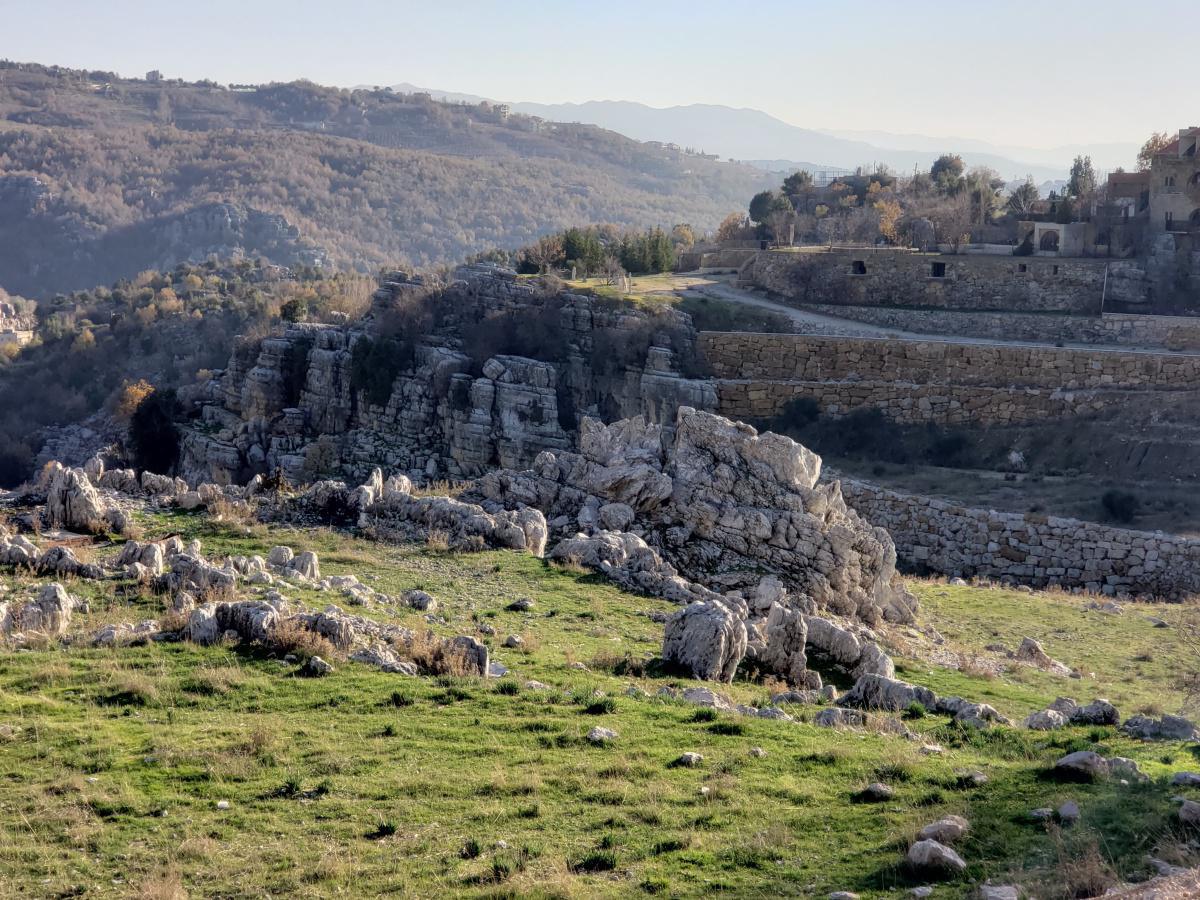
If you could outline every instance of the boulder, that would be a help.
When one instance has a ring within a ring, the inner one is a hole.
[[[299,669],[297,674],[303,677],[322,677],[330,674],[334,671],[334,667],[329,663],[316,654],[308,658]]]
[[[1057,711],[1052,709],[1046,709],[1033,712],[1027,716],[1023,723],[1024,728],[1044,731],[1057,729],[1066,726],[1067,718]]]
[[[1147,740],[1189,741],[1197,739],[1197,727],[1187,719],[1179,716],[1165,715],[1160,719],[1135,714],[1122,725],[1122,730],[1131,736]]]
[[[287,569],[306,579],[315,581],[321,579],[317,554],[312,551],[304,551],[297,555],[287,563]]]
[[[843,706],[893,711],[904,710],[914,703],[920,703],[929,711],[937,708],[937,697],[933,691],[898,680],[876,675],[864,675],[858,679],[850,691],[840,697],[838,702]]]
[[[617,739],[619,735],[616,731],[600,726],[595,726],[589,730],[586,736],[586,740],[593,744],[604,744],[609,743]]]
[[[842,728],[851,727],[863,727],[867,721],[867,715],[860,710],[837,707],[830,707],[820,710],[813,720],[813,724],[818,727]]]
[[[609,504],[624,504],[634,510],[639,534],[689,582],[704,583],[710,574],[719,574],[731,587],[754,588],[767,574],[776,576],[796,600],[791,605],[807,613],[820,608],[843,617],[872,624],[885,620],[911,622],[916,603],[895,577],[895,548],[886,533],[869,525],[847,508],[838,483],[819,484],[821,459],[790,439],[681,405],[671,431],[636,417],[606,425],[586,417],[580,425],[579,452],[542,452],[527,472],[493,472],[474,483],[469,495],[510,508],[532,503],[554,520],[591,521],[590,507],[599,509]]]
[[[964,836],[969,829],[969,823],[965,818],[955,815],[947,815],[934,822],[923,827],[918,834],[919,840],[933,840],[943,844],[953,844]]]
[[[105,502],[82,469],[63,467],[54,461],[49,470],[49,485],[45,510],[47,520],[51,526],[89,533],[101,533],[110,526],[115,508]]]
[[[1070,722],[1074,725],[1118,725],[1120,718],[1117,709],[1105,699],[1097,699],[1086,706],[1076,708],[1070,715]]]
[[[869,802],[881,802],[889,800],[894,797],[894,790],[889,786],[881,782],[874,782],[867,785],[858,795],[858,799]]]
[[[1076,751],[1060,758],[1054,765],[1054,773],[1059,776],[1074,780],[1092,781],[1109,774],[1109,765],[1107,759],[1092,751]]]
[[[666,622],[663,646],[663,658],[669,663],[680,667],[696,678],[713,681],[731,682],[738,665],[746,652],[747,636],[745,624],[732,610],[718,602],[697,602],[689,605],[671,616]]]
[[[807,669],[807,658],[805,650],[807,639],[807,628],[804,615],[797,610],[786,608],[776,603],[771,606],[763,629],[765,641],[763,649],[759,651],[758,660],[769,669],[792,684],[800,684],[804,682]]]
[[[7,635],[17,633],[38,633],[55,639],[65,635],[78,602],[59,583],[50,583],[42,586],[36,599],[19,605],[0,604],[0,633]]]
[[[433,612],[437,607],[437,601],[433,596],[422,590],[414,589],[403,592],[401,596],[402,601],[411,608],[415,610],[427,612]]]
[[[1039,642],[1026,636],[1022,641],[1014,655],[1017,660],[1047,671],[1062,675],[1070,675],[1070,668],[1064,664],[1050,657],[1044,650]]]
[[[954,850],[935,840],[923,839],[915,842],[910,848],[905,859],[911,868],[919,872],[940,875],[954,875],[966,869],[966,863]]]
[[[1185,825],[1195,827],[1200,826],[1200,803],[1190,800],[1184,800],[1179,809],[1178,816],[1181,823]]]

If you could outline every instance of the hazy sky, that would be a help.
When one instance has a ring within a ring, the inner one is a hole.
[[[169,76],[237,83],[303,78],[343,86],[405,82],[517,101],[578,102],[590,99],[630,99],[658,106],[703,102],[759,108],[794,124],[819,129],[867,129],[967,137],[1035,147],[1110,141],[1141,141],[1150,132],[1189,125],[1200,113],[1191,85],[1200,15],[1199,0],[1158,0],[1141,4],[1108,0],[1002,0],[983,2],[735,0],[589,0],[585,2],[410,0],[104,0],[0,0],[0,57],[139,74],[156,67]]]

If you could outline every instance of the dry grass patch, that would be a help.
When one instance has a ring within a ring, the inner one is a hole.
[[[426,549],[432,552],[439,553],[447,553],[450,549],[450,537],[447,531],[437,529],[433,529],[428,533],[425,543]]]
[[[269,648],[278,655],[292,654],[304,660],[316,655],[328,660],[341,658],[341,653],[327,638],[305,627],[299,622],[292,620],[285,620],[277,625],[270,635],[268,642]]]
[[[428,630],[421,632],[415,632],[407,638],[398,640],[395,645],[397,650],[418,666],[424,674],[457,677],[472,677],[480,674],[472,658],[466,649]]]
[[[209,696],[226,694],[245,683],[245,676],[239,667],[231,665],[223,666],[201,666],[182,682],[181,687],[185,692]]]
[[[563,558],[552,560],[549,564],[555,569],[566,574],[579,575],[583,575],[592,574],[590,570],[582,565],[580,560],[577,556],[571,555]]]
[[[190,896],[184,886],[181,874],[175,866],[169,866],[146,880],[141,886],[137,895],[140,900],[187,900]]]

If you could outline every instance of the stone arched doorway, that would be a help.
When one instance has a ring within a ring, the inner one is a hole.
[[[1047,252],[1057,252],[1059,249],[1059,236],[1057,230],[1049,230],[1042,233],[1039,243],[1039,250]]]

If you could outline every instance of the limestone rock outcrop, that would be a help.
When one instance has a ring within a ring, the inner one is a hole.
[[[471,494],[499,507],[536,506],[554,522],[589,520],[588,510],[619,502],[636,512],[636,532],[689,580],[701,581],[716,573],[728,587],[756,588],[764,569],[780,578],[786,590],[812,602],[812,613],[819,609],[870,624],[885,620],[911,622],[915,603],[896,579],[894,549],[885,532],[866,525],[843,501],[837,483],[819,484],[820,458],[789,439],[684,406],[670,430],[637,417],[606,426],[592,419],[582,422],[578,453],[542,453],[527,472],[492,472],[478,480]]]
[[[35,633],[56,639],[65,635],[78,601],[69,594],[63,586],[55,582],[43,585],[36,599],[20,604],[0,603],[0,634],[7,637],[19,634]]]
[[[66,468],[54,461],[47,470],[48,484],[45,516],[50,526],[90,533],[100,532],[112,528],[119,531],[125,520],[121,511],[103,498],[91,482],[86,472],[80,468]]]
[[[386,277],[374,297],[370,315],[353,326],[294,324],[263,339],[240,342],[225,369],[189,397],[199,422],[183,434],[181,468],[190,480],[242,484],[256,473],[279,472],[295,485],[329,474],[360,479],[374,466],[432,477],[471,478],[495,466],[524,468],[543,450],[562,451],[571,446],[579,414],[630,415],[643,411],[657,421],[670,421],[679,404],[716,409],[717,395],[711,381],[681,377],[672,341],[692,342],[689,318],[671,311],[653,321],[641,310],[611,308],[586,295],[564,292],[548,296],[504,270],[467,267],[447,286],[397,272]],[[438,299],[440,324],[430,333],[401,335],[413,344],[411,364],[396,374],[386,396],[366,391],[355,375],[354,355],[380,338],[379,327],[396,308],[433,295]],[[464,334],[513,313],[545,318],[556,337],[545,350],[554,362],[503,353],[473,358],[488,349],[464,341]],[[644,341],[649,333],[649,348],[617,366],[601,347]],[[667,329],[677,338],[659,337]]]
[[[743,619],[727,606],[718,602],[696,602],[688,605],[667,619],[663,645],[663,659],[685,670],[693,677],[705,680],[731,682],[746,649],[746,628]]]

